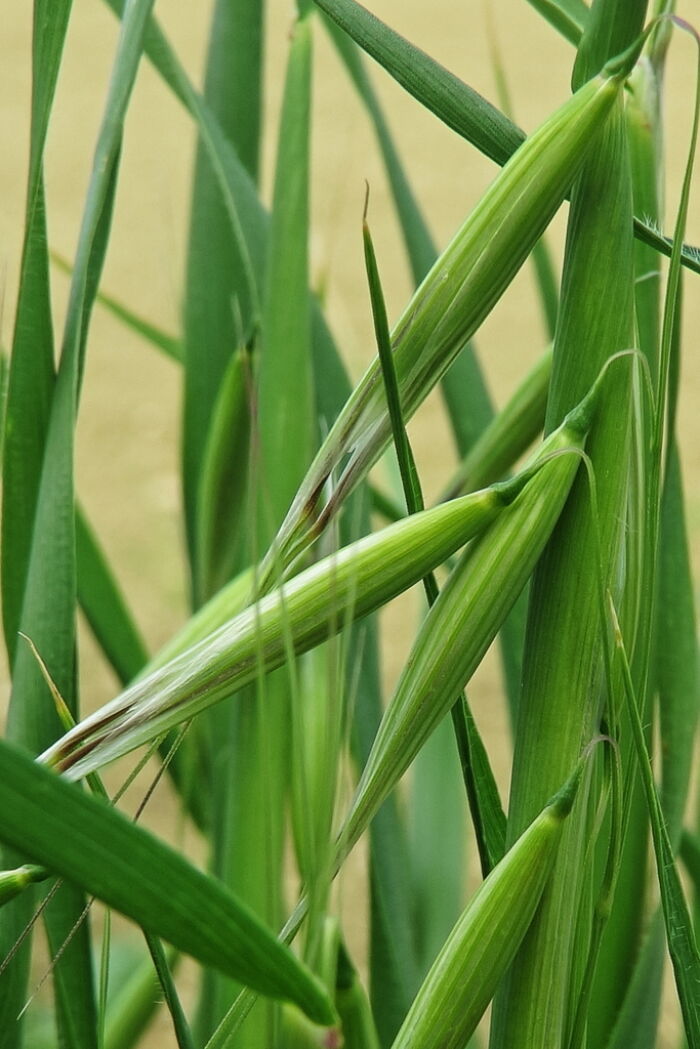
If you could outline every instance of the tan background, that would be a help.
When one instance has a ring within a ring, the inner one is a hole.
[[[78,432],[78,488],[151,647],[168,638],[185,614],[178,469],[179,376],[176,368],[97,308],[92,326],[86,380]],[[410,293],[410,283],[383,174],[365,117],[325,36],[316,32],[312,259],[314,280],[328,289],[331,324],[356,376],[374,354],[360,244],[360,219],[366,177],[372,188],[370,216],[391,316],[398,316]],[[172,331],[178,330],[194,134],[191,122],[147,64],[140,72],[127,125],[119,189],[103,287],[149,319]],[[49,227],[52,247],[67,258],[73,255],[97,128],[116,40],[116,20],[98,0],[76,0],[48,144],[47,177]],[[439,246],[444,245],[495,173],[495,167],[424,111],[373,66],[372,72],[412,182]],[[28,140],[31,5],[6,2],[0,39],[0,273],[2,345],[10,346],[21,242]],[[572,50],[523,0],[496,0],[489,7],[510,77],[518,122],[529,131],[567,96]],[[496,97],[487,44],[485,11],[488,3],[373,1],[372,10],[487,96]],[[544,337],[530,273],[526,267],[477,338],[495,398],[501,403],[543,347]],[[700,324],[699,277],[687,281],[684,380],[680,415],[690,518],[696,562],[700,551],[700,448],[697,405],[700,376],[696,340]],[[679,36],[671,51],[668,80],[670,207],[677,198],[690,123],[695,58],[690,41]],[[192,77],[200,81],[211,4],[161,0],[155,10]],[[427,495],[436,494],[450,471],[452,451],[435,396],[421,410],[411,430]],[[293,4],[270,0],[267,58],[267,128],[275,128]],[[472,695],[505,788],[508,766],[497,678],[491,665],[479,674]],[[99,705],[112,695],[116,685],[86,636],[83,659],[83,687],[87,706]],[[392,640],[385,669],[389,681],[401,664],[408,634],[416,612],[410,600],[386,624]],[[68,281],[57,273],[54,280],[56,331],[60,330]],[[275,141],[272,131],[265,142],[265,195],[268,200]],[[700,243],[700,201],[695,195],[688,239]],[[560,257],[563,219],[560,215],[551,244]],[[691,18],[694,6],[688,1],[679,10]],[[160,819],[167,807],[157,805],[152,819]]]

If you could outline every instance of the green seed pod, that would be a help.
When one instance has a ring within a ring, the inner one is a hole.
[[[569,781],[525,831],[480,886],[450,934],[419,991],[393,1044],[392,1049],[462,1049],[472,1035],[529,926],[552,868],[564,821],[573,804],[581,770],[580,764]]]
[[[298,653],[310,649],[344,627],[346,621],[364,616],[412,585],[489,525],[528,481],[523,475],[513,480],[409,517],[353,544],[315,564],[234,617],[206,638],[146,677],[139,679],[118,697],[80,723],[42,755],[42,760],[70,773],[70,778],[79,778],[128,751],[149,742],[255,679],[262,665],[269,672],[287,659],[289,638]]]
[[[585,156],[589,144],[606,119],[624,80],[627,67],[610,75],[605,72],[589,81],[525,140],[500,173],[418,288],[391,335],[404,420],[409,418],[444,373],[468,338],[474,333],[509,284],[563,200]],[[391,433],[379,362],[375,360],[349,399],[315,459],[278,535],[275,554],[287,565],[324,526],[337,507],[386,447]],[[324,508],[320,502],[326,481],[342,462],[342,470],[330,499]]]
[[[396,692],[383,718],[339,840],[341,853],[350,849],[440,720],[444,717],[475,670],[528,579],[560,515],[581,460],[575,449],[582,449],[593,402],[587,399],[567,417],[563,425],[547,439],[533,463],[542,463],[518,498],[462,556],[428,615],[397,686]]]

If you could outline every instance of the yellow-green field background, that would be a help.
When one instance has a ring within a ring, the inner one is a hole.
[[[92,324],[78,434],[78,490],[152,649],[170,636],[186,614],[178,474],[179,454],[180,377],[178,369],[97,307]],[[360,224],[365,178],[371,185],[370,217],[391,317],[399,315],[410,293],[410,281],[387,188],[367,120],[325,35],[315,34],[312,269],[314,282],[325,289],[332,327],[355,378],[374,354],[361,250]],[[103,287],[146,318],[173,332],[179,329],[194,137],[191,121],[146,62],[140,72],[127,123],[119,187]],[[372,0],[372,10],[492,100],[497,97],[488,46],[486,11],[490,14],[508,71],[517,122],[530,131],[568,94],[572,49],[522,0],[483,2]],[[51,247],[70,259],[74,252],[94,143],[116,41],[117,22],[101,0],[75,0],[46,155],[48,216]],[[496,172],[496,168],[407,96],[372,64],[372,73],[412,183],[439,246],[443,247]],[[30,79],[31,4],[5,2],[0,37],[0,289],[2,346],[10,346],[20,256],[28,143]],[[543,349],[545,339],[531,274],[527,266],[477,337],[481,358],[497,403],[501,403]],[[700,277],[688,278],[686,288],[685,352],[680,418],[687,494],[696,570],[700,564],[700,354]],[[686,155],[696,60],[690,40],[679,35],[670,52],[667,92],[670,226]],[[263,194],[269,200],[277,118],[293,4],[269,0]],[[160,0],[155,11],[189,72],[198,83],[203,68],[211,4]],[[433,396],[419,412],[410,429],[428,498],[438,492],[454,461],[438,398]],[[505,790],[508,760],[497,671],[488,661],[470,692]],[[388,685],[401,664],[418,608],[411,598],[384,619],[389,644],[384,662]],[[117,687],[84,631],[82,683],[85,706],[100,705]],[[60,332],[67,287],[66,277],[54,274],[56,332]],[[700,194],[695,194],[687,239],[700,243]],[[154,803],[148,820],[173,827],[166,799]],[[550,243],[560,258],[564,220],[560,214]],[[357,909],[357,895],[342,891],[347,913]],[[678,10],[691,19],[698,7],[686,1]],[[168,1048],[166,1025],[153,1043]],[[3,675],[2,705],[8,692]]]

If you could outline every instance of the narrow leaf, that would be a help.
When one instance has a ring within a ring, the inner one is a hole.
[[[311,456],[313,429],[313,395],[310,347],[310,314],[307,294],[308,280],[310,104],[312,43],[310,21],[306,17],[296,22],[289,56],[280,128],[270,236],[269,258],[258,381],[259,434],[262,475],[259,482],[262,492],[258,521],[264,550],[272,539],[307,468]]]
[[[648,807],[669,951],[671,956],[689,1049],[700,1049],[700,955],[693,930],[693,925],[685,899],[666,823],[657,791],[643,730],[640,719],[628,660],[616,613],[611,601],[610,606],[615,634],[615,642],[622,673],[625,698]]]
[[[146,957],[143,962],[134,969],[109,1004],[107,1013],[104,1040],[104,1049],[131,1049],[152,1018],[159,1004],[160,985],[151,959]],[[171,950],[166,953],[171,969],[176,964],[176,953]]]

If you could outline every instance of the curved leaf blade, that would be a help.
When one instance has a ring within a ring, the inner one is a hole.
[[[177,853],[113,809],[54,774],[8,743],[0,742],[0,836],[4,842],[77,885],[198,960],[224,971],[264,994],[293,1001],[318,1023],[332,1023],[333,1011],[325,991],[284,946],[218,882],[200,872]]]

